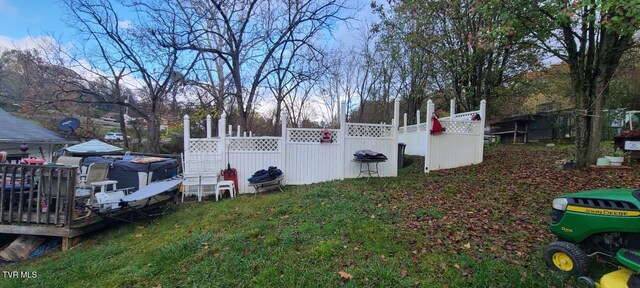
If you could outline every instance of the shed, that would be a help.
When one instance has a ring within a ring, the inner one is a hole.
[[[47,160],[51,160],[51,152],[54,151],[54,146],[77,143],[77,141],[68,139],[52,131],[33,123],[33,122],[15,116],[0,108],[0,123],[2,123],[2,129],[0,129],[0,151],[6,151],[9,155],[9,160],[18,160],[23,157],[30,156],[40,156],[40,152],[38,148],[42,148],[45,156]],[[23,143],[27,144],[30,149],[24,154],[18,147]]]
[[[530,115],[521,115],[502,119],[501,121],[490,124],[491,134],[495,135],[500,137],[501,143],[527,143],[527,136],[529,129],[530,122],[532,121]]]

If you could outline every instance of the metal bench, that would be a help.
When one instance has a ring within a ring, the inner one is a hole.
[[[250,183],[249,184],[249,185],[254,187],[254,194],[256,194],[261,191],[259,190],[266,191],[273,189],[277,187],[282,193],[283,191],[281,187],[282,187],[282,181],[284,178],[284,174],[283,174],[272,180],[262,182]]]

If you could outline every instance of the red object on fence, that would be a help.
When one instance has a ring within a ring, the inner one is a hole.
[[[430,132],[435,135],[440,134],[444,131],[445,131],[438,119],[434,114],[431,119],[433,124],[432,127],[432,128]]]
[[[322,131],[322,133],[320,141],[322,143],[333,143],[332,137],[330,132],[329,131],[327,127],[324,127]]]
[[[235,189],[235,195],[238,195],[239,188],[238,183],[237,170],[234,168],[228,168],[224,170],[223,171],[223,176],[225,181],[230,180],[230,181],[234,181]]]

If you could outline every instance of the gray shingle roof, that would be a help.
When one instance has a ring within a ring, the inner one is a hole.
[[[52,131],[32,123],[24,119],[19,118],[10,114],[2,109],[0,109],[0,143],[20,143],[24,142],[29,143],[75,143],[75,141],[68,139]]]

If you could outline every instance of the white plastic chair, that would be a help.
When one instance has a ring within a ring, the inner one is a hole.
[[[183,200],[185,194],[193,194],[190,189],[194,186],[198,187],[197,193],[198,201],[201,201],[203,196],[210,194],[215,194],[217,202],[219,198],[219,194],[217,188],[220,165],[220,155],[207,153],[208,154],[196,154],[191,156],[188,162],[184,160],[184,154],[183,157],[183,183],[184,187],[183,196]]]
[[[196,170],[194,166],[196,164],[195,162],[189,163],[189,166],[186,164],[184,154],[182,154],[182,161],[183,183],[182,181],[183,189],[182,194],[181,201],[184,202],[184,197],[187,195],[196,195],[200,200],[201,187],[200,178],[200,174]],[[195,193],[191,190],[195,187]]]
[[[230,194],[230,197],[233,198],[236,196],[235,193],[235,185],[234,181],[226,180],[222,181],[219,181],[217,185],[216,186],[216,191],[217,197],[221,196],[223,191],[228,190]]]
[[[200,175],[200,189],[199,202],[205,194],[215,194],[216,201],[218,201],[220,195],[217,190],[218,180],[219,174],[212,172],[201,172]],[[210,186],[210,190],[206,188]]]
[[[182,193],[182,202],[184,202],[184,199],[185,195],[191,195],[195,194],[200,200],[201,190],[200,175],[196,173],[189,173],[183,172],[183,180],[182,184],[184,189]],[[195,187],[197,192],[193,193],[192,189]]]

